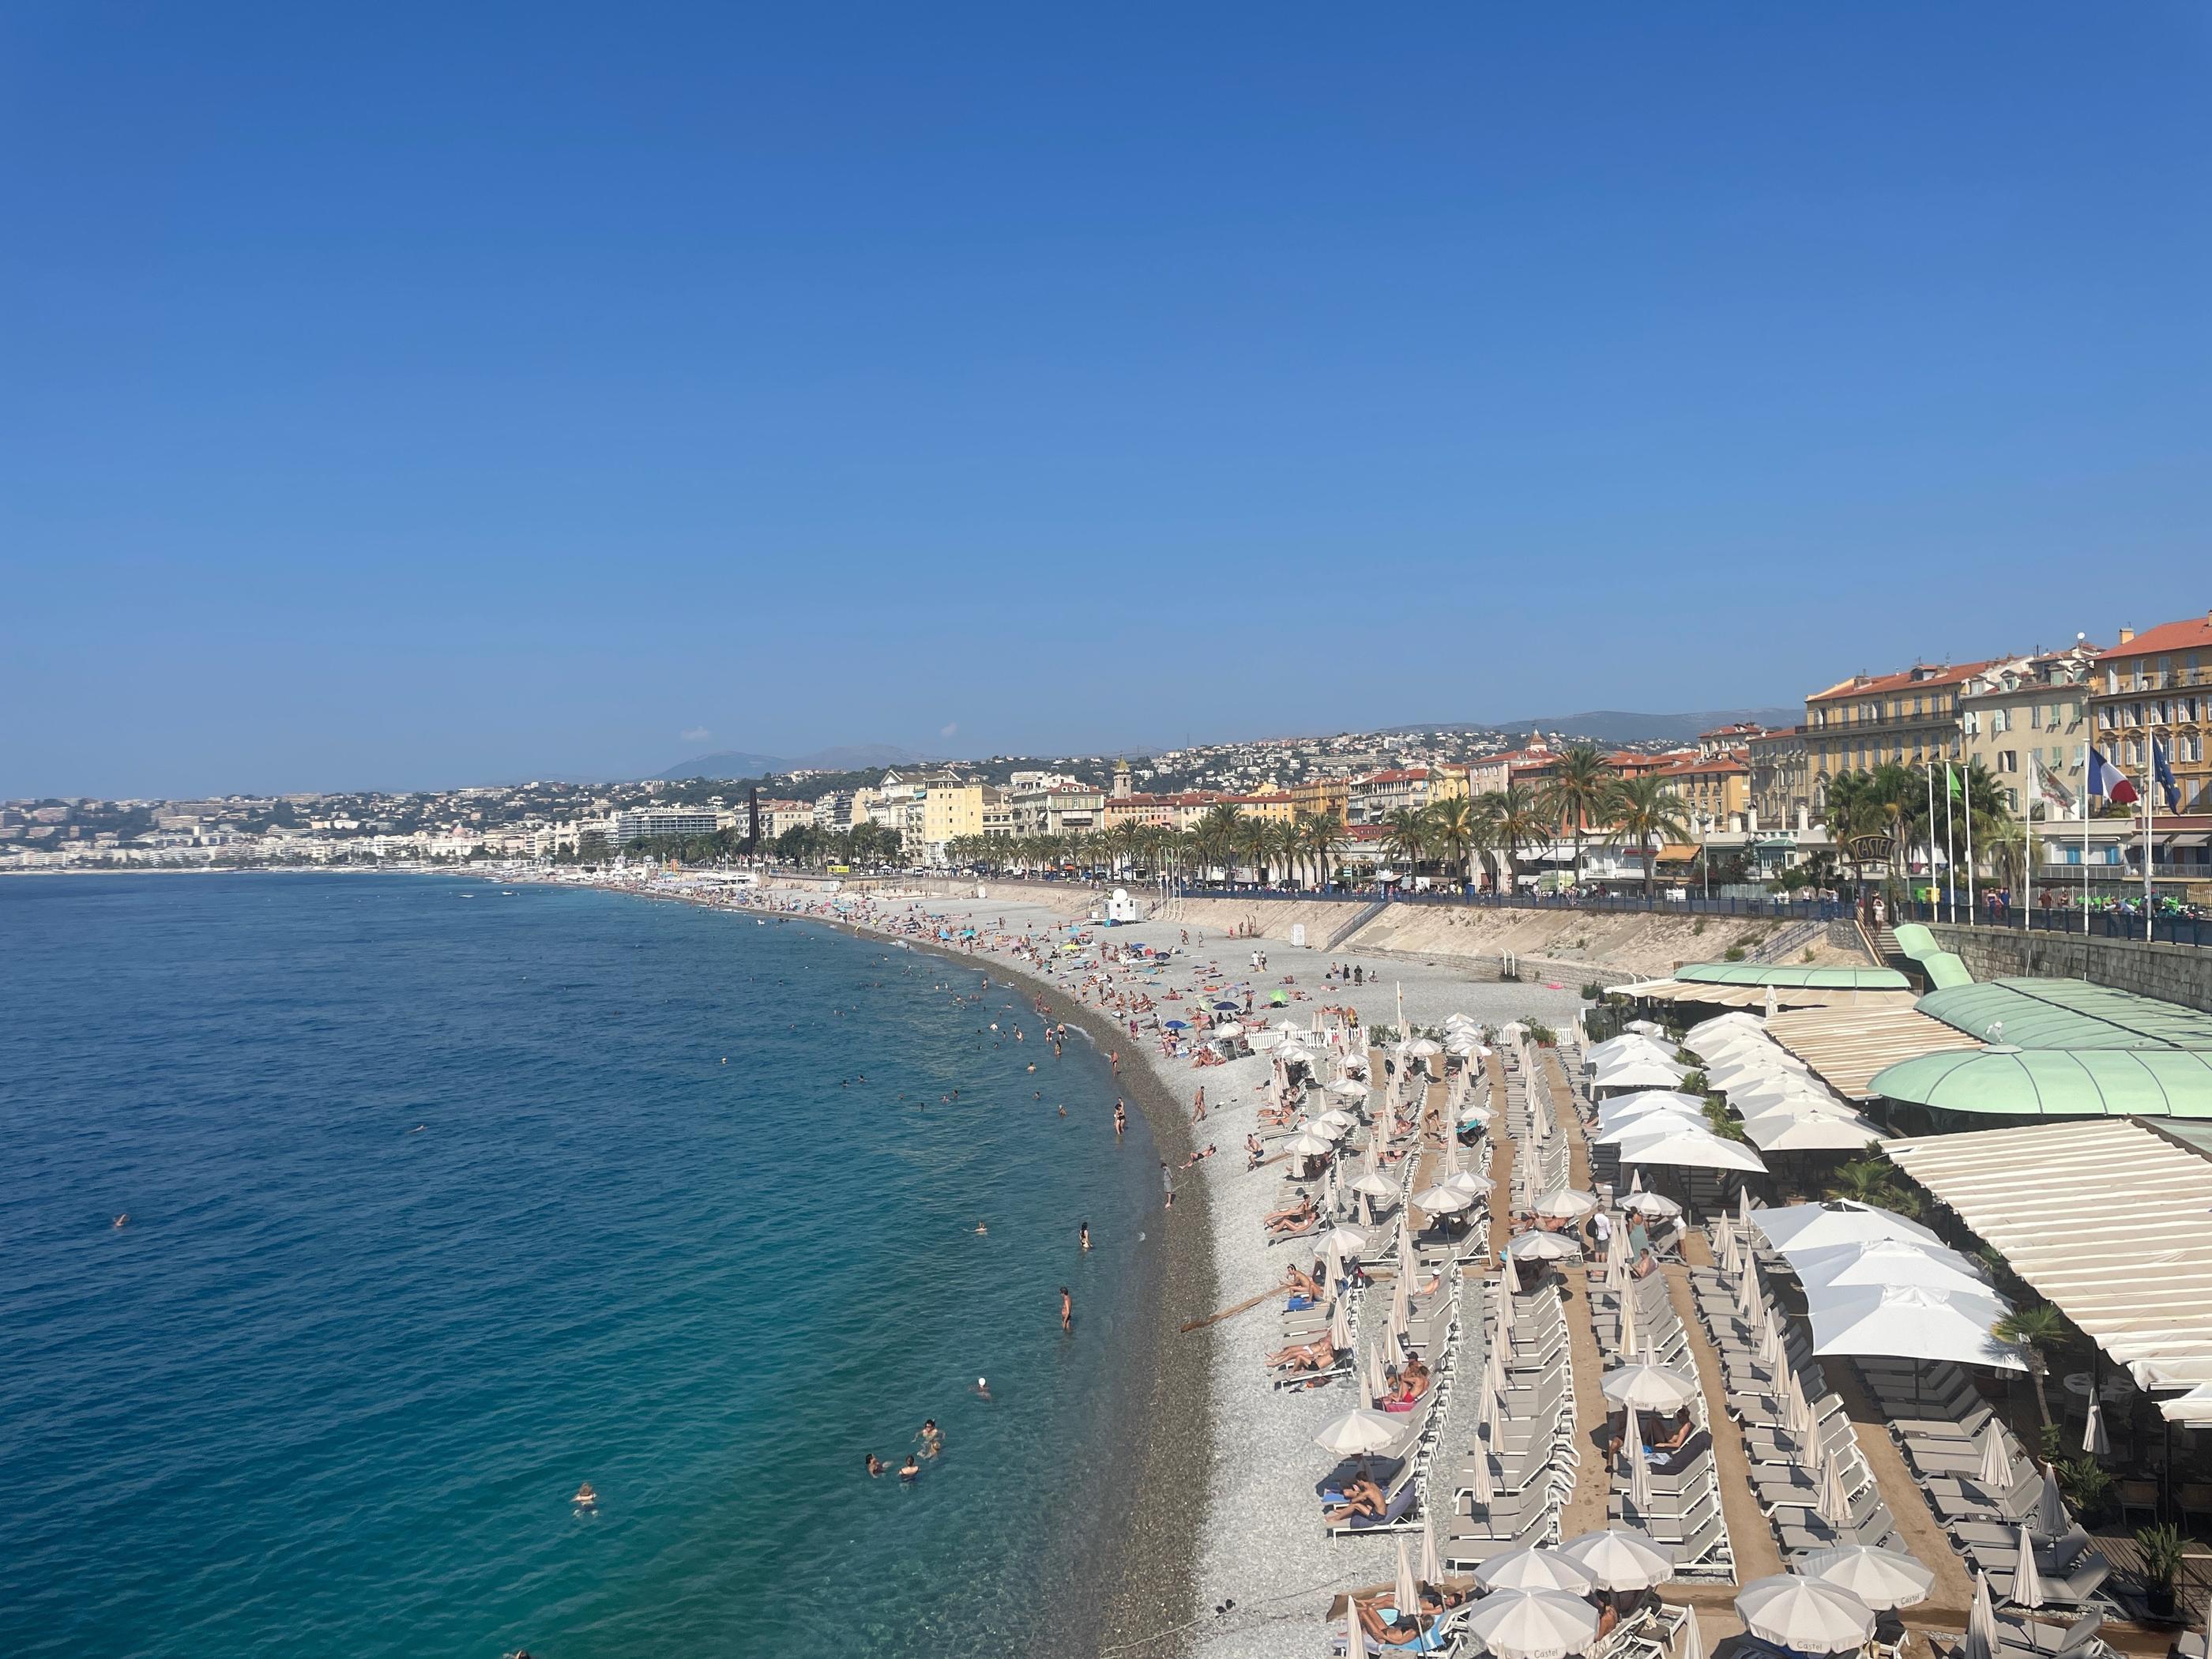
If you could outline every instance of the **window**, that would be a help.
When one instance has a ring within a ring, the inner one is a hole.
[[[2040,730],[2044,723],[2043,712],[2040,707],[2031,705],[2027,710],[2030,730]]]
[[[2009,774],[2017,773],[2019,769],[2017,751],[2011,750],[1998,750],[1997,758],[1997,770],[2001,773]]]
[[[2117,668],[2108,666],[2106,672],[2106,688],[2107,695],[2116,695],[2120,688]]]
[[[1979,711],[1968,710],[1962,717],[1963,729],[1968,737],[1979,735]]]

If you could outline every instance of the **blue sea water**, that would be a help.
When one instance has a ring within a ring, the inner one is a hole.
[[[1080,1038],[1055,1062],[1020,995],[998,988],[978,1006],[978,969],[835,932],[601,893],[430,877],[146,877],[0,880],[0,1626],[9,1653],[66,1655],[611,1656],[1014,1653],[1056,1645],[1047,1610],[1079,1605],[1120,1445],[1115,1422],[1157,1275],[1157,1158],[1138,1118],[1116,1147],[1109,1069]],[[911,1491],[861,1473],[866,1451],[897,1462],[927,1415],[945,1427],[946,1450]],[[1075,1295],[1075,1334],[1058,1328],[1061,1285]],[[567,1501],[588,1480],[602,1498],[595,1516]]]

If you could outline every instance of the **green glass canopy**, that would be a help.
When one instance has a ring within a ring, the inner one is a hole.
[[[1901,1061],[1876,1074],[1870,1085],[1876,1093],[1893,1100],[1966,1114],[2019,1117],[2144,1116],[2212,1120],[2212,1052],[2117,1048],[2068,1050],[2007,1048],[1942,1051]]]
[[[1911,981],[1899,971],[1885,968],[1817,967],[1748,962],[1731,963],[1690,963],[1676,969],[1671,976],[1677,981],[1812,989],[1859,990],[1911,990]]]
[[[2212,1050],[2212,1016],[2186,1007],[2081,980],[2015,978],[1934,990],[1917,1000],[1917,1010],[1978,1038],[2031,1049],[2187,1048]]]

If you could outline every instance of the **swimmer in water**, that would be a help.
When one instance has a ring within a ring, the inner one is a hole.
[[[985,1377],[979,1376],[975,1391],[977,1396],[986,1401],[991,1401],[992,1397]]]
[[[580,1509],[595,1509],[598,1501],[595,1491],[590,1482],[583,1482],[571,1501]]]
[[[419,1123],[407,1133],[413,1133],[424,1132],[427,1127],[426,1124]]]
[[[865,1463],[866,1472],[870,1478],[878,1478],[889,1467],[872,1453],[866,1454]]]
[[[1090,1233],[1086,1219],[1080,1224],[1079,1234],[1080,1249],[1087,1253],[1091,1248]]]
[[[121,1229],[128,1223],[130,1217],[128,1212],[118,1213],[115,1218],[112,1224],[113,1229]]]
[[[974,1231],[976,1236],[986,1236],[988,1232],[988,1225],[980,1219]]]
[[[902,1483],[912,1484],[917,1480],[921,1471],[919,1463],[914,1454],[909,1452],[905,1462],[897,1471],[898,1477]]]

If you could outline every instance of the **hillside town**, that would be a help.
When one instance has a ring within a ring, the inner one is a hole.
[[[1697,886],[1706,894],[1829,884],[1876,859],[1928,875],[1965,857],[1993,882],[2064,883],[2069,892],[2141,884],[2147,846],[2152,878],[2196,901],[2212,878],[2212,612],[2059,648],[1852,674],[1809,691],[1794,725],[1724,724],[1686,743],[1593,744],[1571,732],[1522,734],[1452,726],[1214,744],[1144,756],[991,759],[851,773],[797,771],[759,780],[669,779],[590,786],[542,781],[422,793],[235,796],[196,800],[20,799],[0,803],[0,871],[577,862],[641,857],[720,858],[740,848],[787,863],[926,868],[1171,866],[1182,874],[1590,891]],[[1963,797],[1937,848],[1938,795]],[[1887,812],[1890,848],[1874,849]]]

